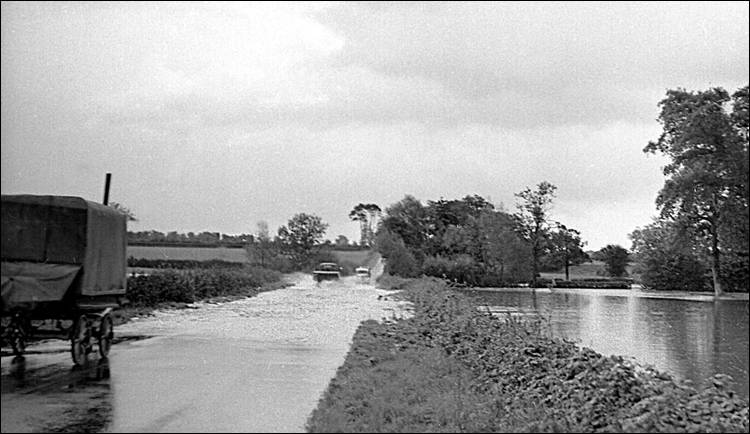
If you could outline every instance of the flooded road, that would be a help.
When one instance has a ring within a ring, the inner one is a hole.
[[[299,276],[294,286],[261,294],[252,298],[214,305],[198,304],[195,309],[163,312],[143,320],[134,321],[119,327],[118,335],[154,333],[158,338],[134,341],[113,348],[110,358],[113,399],[113,418],[110,432],[217,432],[303,432],[306,419],[344,359],[356,329],[362,320],[389,317],[396,303],[377,299],[386,292],[350,278],[316,285],[310,276]]]
[[[293,286],[263,293],[254,297],[221,304],[197,303],[190,309],[161,311],[116,327],[116,337],[124,340],[113,346],[108,359],[108,379],[99,381],[97,388],[88,387],[89,399],[99,399],[112,409],[106,416],[109,422],[103,430],[107,432],[304,432],[304,424],[348,351],[355,330],[363,320],[388,318],[403,314],[404,305],[386,298],[389,293],[352,277],[316,284],[308,274],[291,276]],[[17,397],[30,395],[7,390],[3,388],[3,432],[10,422],[6,423],[6,411],[17,412],[22,402]],[[70,368],[69,353],[55,353],[57,369],[68,375]],[[8,377],[9,363],[7,356],[3,361],[3,378]],[[27,357],[29,365],[39,355],[32,354]],[[22,420],[15,427],[24,427]]]

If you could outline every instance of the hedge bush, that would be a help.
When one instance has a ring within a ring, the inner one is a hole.
[[[280,280],[281,276],[278,272],[258,267],[247,267],[240,270],[232,270],[219,268],[183,270],[167,269],[148,275],[128,277],[126,297],[134,306],[150,306],[163,302],[181,302],[188,303],[211,297],[239,294],[256,294],[263,285]]]
[[[127,261],[127,267],[151,268],[166,269],[166,268],[177,269],[216,268],[237,269],[241,269],[247,265],[241,262],[233,262],[216,259],[201,261],[193,260],[159,259],[153,259],[137,258],[130,256]]]
[[[558,288],[578,288],[601,289],[630,289],[634,280],[625,278],[616,278],[612,279],[608,278],[593,278],[565,280],[555,279],[555,280],[544,278],[538,278],[535,287],[540,288],[545,288],[549,287]]]

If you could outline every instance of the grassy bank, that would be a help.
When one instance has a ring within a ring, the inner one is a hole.
[[[716,377],[713,385],[703,390],[695,390],[658,371],[633,364],[619,357],[607,357],[569,342],[550,337],[543,322],[509,318],[502,320],[480,312],[466,296],[450,290],[437,279],[388,282],[404,291],[401,295],[414,303],[414,314],[412,318],[382,324],[372,321],[363,323],[355,334],[352,348],[307,423],[308,432],[718,432],[748,432],[748,403],[738,398],[726,386],[725,378]]]

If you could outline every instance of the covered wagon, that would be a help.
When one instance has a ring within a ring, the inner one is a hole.
[[[71,354],[75,365],[84,364],[95,343],[101,356],[106,358],[113,339],[113,325],[110,313],[124,301],[127,278],[127,215],[108,206],[71,196],[2,195],[2,224],[1,301],[3,342],[11,345],[15,354],[23,354],[26,339],[43,329],[34,324],[55,321],[55,329],[51,332],[71,340]]]

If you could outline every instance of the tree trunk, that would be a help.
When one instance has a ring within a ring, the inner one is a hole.
[[[712,232],[712,272],[714,291],[716,297],[722,295],[723,291],[720,278],[720,253],[718,249],[718,235],[715,229]]]
[[[565,262],[565,279],[566,281],[570,280],[569,277],[569,262],[566,257]]]

